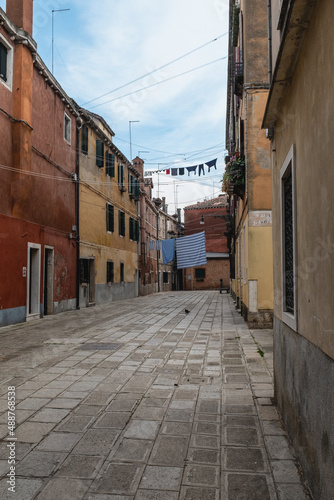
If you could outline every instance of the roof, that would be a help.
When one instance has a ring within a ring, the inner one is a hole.
[[[219,196],[219,197],[208,200],[201,202],[199,202],[196,204],[185,207],[184,210],[192,210],[201,209],[220,208],[226,207],[228,204],[227,197],[226,193]]]

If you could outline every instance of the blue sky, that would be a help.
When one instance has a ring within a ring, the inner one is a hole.
[[[165,196],[171,213],[176,209],[175,203],[182,208],[205,198],[219,195],[224,166],[227,59],[207,64],[227,56],[228,35],[219,37],[228,31],[228,0],[170,0],[166,2],[149,0],[34,0],[34,37],[38,45],[38,52],[48,67],[52,68],[52,10],[71,9],[67,11],[54,13],[54,74],[66,92],[81,105],[103,116],[115,133],[114,143],[130,159],[129,130],[129,121],[140,121],[131,125],[132,137],[132,156],[139,154],[145,161],[146,170],[154,170],[171,167],[196,165],[218,157],[217,169],[202,177],[194,176],[186,179],[159,174],[159,196]],[[89,103],[90,101],[162,66],[205,44],[203,48],[180,60],[118,91]],[[155,86],[127,97],[119,98],[125,94],[150,85]],[[154,174],[153,179],[157,196],[158,175]],[[5,0],[0,0],[0,6],[5,10]],[[177,78],[173,76],[189,71],[186,75]],[[206,64],[202,69],[190,70]],[[153,85],[167,79],[171,81]]]

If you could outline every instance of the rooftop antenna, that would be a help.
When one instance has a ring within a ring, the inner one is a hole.
[[[69,7],[68,9],[52,9],[52,74],[54,74],[54,14],[55,12],[59,12],[70,11]]]

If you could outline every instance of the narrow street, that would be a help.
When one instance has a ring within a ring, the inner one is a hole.
[[[214,291],[162,293],[47,317],[38,321],[1,328],[0,463],[0,499],[37,500],[280,500],[305,500],[310,498],[303,484],[294,455],[280,422],[273,400],[272,330],[249,330],[228,295]],[[16,428],[13,437],[8,438],[7,387],[16,395]],[[10,443],[14,443],[15,463],[15,494],[8,490]]]

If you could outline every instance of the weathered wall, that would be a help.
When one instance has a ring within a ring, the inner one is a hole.
[[[333,456],[334,429],[333,424],[334,328],[333,288],[334,276],[334,228],[332,220],[334,208],[333,186],[334,182],[334,172],[332,165],[334,150],[333,136],[334,94],[332,46],[334,42],[334,33],[332,25],[334,6],[332,0],[323,0],[315,5],[310,24],[304,39],[291,83],[284,101],[279,111],[279,117],[275,129],[275,138],[272,145],[273,185],[273,217],[275,312],[274,332],[275,340],[275,389],[280,410],[315,498],[332,499],[334,489]],[[293,144],[295,149],[296,244],[297,327],[295,332],[282,322],[281,245],[280,170]]]
[[[212,258],[208,258],[206,266],[199,266],[195,268],[185,269],[184,272],[185,278],[184,283],[185,281],[186,290],[204,290],[213,289],[218,290],[220,287],[220,279],[224,280],[223,281],[223,286],[228,289],[230,282],[229,274],[230,268],[229,258],[218,258],[216,259]],[[205,277],[202,282],[202,280],[197,280],[195,277],[195,269],[201,269],[205,269]]]

